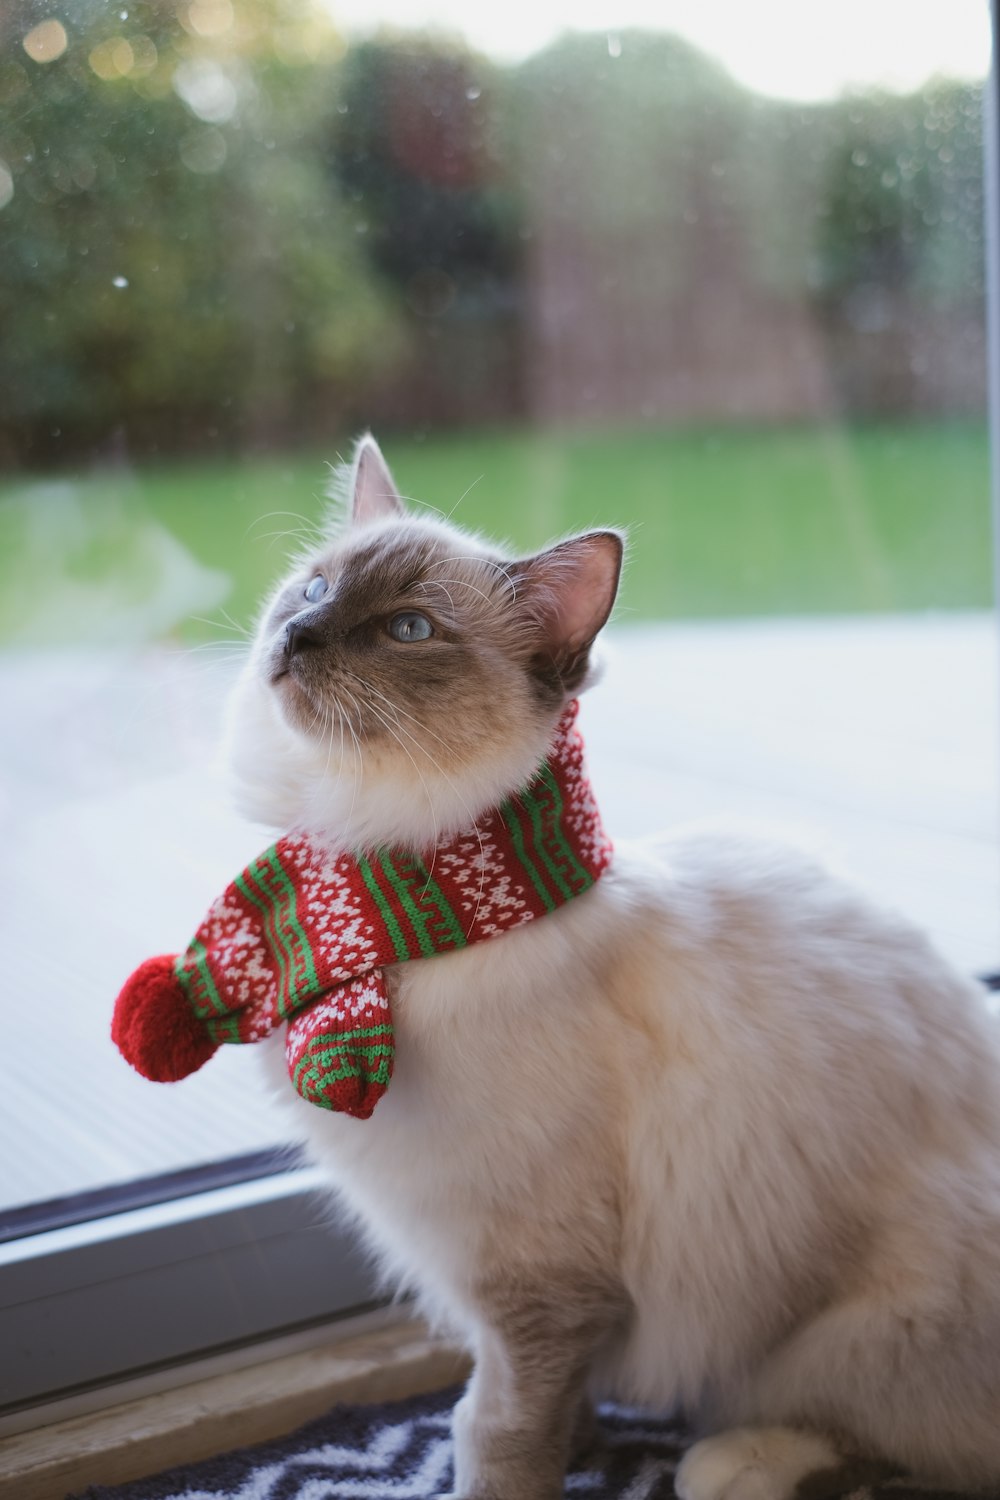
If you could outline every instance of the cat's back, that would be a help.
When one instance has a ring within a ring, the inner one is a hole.
[[[896,1223],[935,1224],[941,1199],[958,1204],[960,1184],[977,1180],[983,1220],[975,1232],[991,1235],[1000,1224],[1000,1066],[997,1027],[977,986],[952,968],[917,929],[793,846],[741,832],[702,826],[618,850],[616,879],[640,892],[645,911],[642,997],[617,992],[619,1010],[642,1015],[653,1044],[632,1049],[635,1082],[628,1105],[623,1269],[632,1298],[643,1311],[618,1377],[630,1394],[652,1395],[664,1377],[663,1326],[671,1327],[672,1389],[695,1393],[718,1356],[720,1377],[751,1350],[776,1338],[809,1301],[834,1296]]]
[[[885,1078],[918,1079],[921,1093],[948,1092],[960,1083],[1000,1081],[1000,1033],[980,987],[946,960],[922,930],[803,848],[752,829],[709,823],[683,828],[619,851],[627,869],[634,859],[647,900],[657,900],[655,949],[662,960],[663,991],[652,1003],[675,1012],[680,1005],[686,1034],[710,1033],[724,1053],[740,1057],[745,1074],[759,1053],[760,1066],[821,1074],[829,1087],[846,1086],[880,1068]]]

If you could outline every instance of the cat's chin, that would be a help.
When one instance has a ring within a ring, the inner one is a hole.
[[[336,847],[355,848],[394,844],[428,847],[473,825],[479,817],[528,782],[549,750],[557,716],[555,710],[527,731],[522,722],[516,733],[478,745],[473,763],[461,766],[450,761],[447,771],[428,760],[419,763],[393,745],[365,744],[362,761],[350,736],[309,734],[304,727],[311,719],[294,682],[265,683],[249,664],[230,699],[226,730],[226,751],[240,813],[277,831],[303,827]]]
[[[294,670],[285,669],[277,672],[267,672],[261,682],[261,695],[271,699],[271,712],[279,717],[290,731],[308,741],[318,742],[320,735],[317,726],[328,723],[327,717],[312,698],[307,687]]]

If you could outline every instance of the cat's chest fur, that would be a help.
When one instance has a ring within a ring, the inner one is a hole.
[[[611,971],[626,949],[641,947],[640,884],[614,875],[559,910],[499,938],[457,952],[411,962],[388,971],[396,1046],[395,1068],[389,1090],[367,1122],[327,1114],[289,1098],[317,1158],[363,1221],[392,1270],[438,1292],[443,1302],[482,1271],[487,1257],[552,1263],[562,1257],[567,1220],[593,1219],[601,1255],[616,1257],[623,1158],[622,1069],[629,1054],[629,1037],[615,1037],[607,1008]],[[284,1072],[283,1056],[275,1049],[266,1061],[277,1078]],[[511,1232],[515,1217],[521,1222],[516,1244]]]

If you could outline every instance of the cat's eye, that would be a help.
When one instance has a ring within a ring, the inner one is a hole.
[[[434,634],[430,621],[421,613],[414,611],[404,611],[392,616],[387,625],[388,632],[394,640],[405,643],[425,640]]]
[[[317,574],[307,586],[304,592],[305,599],[311,603],[317,602],[323,598],[327,592],[329,587],[327,581],[322,574]]]

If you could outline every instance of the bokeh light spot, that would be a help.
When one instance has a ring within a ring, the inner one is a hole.
[[[298,17],[295,21],[275,26],[272,33],[273,44],[278,57],[284,62],[295,65],[323,60],[329,62],[338,61],[346,54],[347,45],[326,17],[318,13]]]
[[[238,100],[235,85],[219,65],[209,59],[201,58],[184,61],[176,69],[173,81],[175,91],[190,111],[201,119],[212,124],[224,123],[232,118],[236,110]]]
[[[156,67],[158,60],[158,52],[155,44],[152,39],[143,34],[129,38],[129,42],[133,55],[132,76],[140,76],[149,73]]]
[[[112,43],[112,61],[118,74],[125,77],[132,69],[134,65],[134,52],[129,42],[123,38],[119,38]]]
[[[233,26],[234,14],[231,0],[193,0],[192,4],[188,6],[186,16],[189,28],[198,35],[204,37],[212,37],[222,35]]]
[[[184,166],[193,172],[200,174],[209,174],[220,170],[227,158],[227,147],[225,138],[220,130],[211,128],[194,132],[184,138],[179,144],[179,153]]]
[[[68,45],[68,37],[65,28],[58,20],[48,19],[40,23],[27,33],[23,40],[23,48],[30,58],[37,63],[46,63],[54,61],[64,53]]]
[[[88,60],[92,71],[103,80],[109,81],[119,77],[114,61],[114,41],[103,41],[91,50]]]

